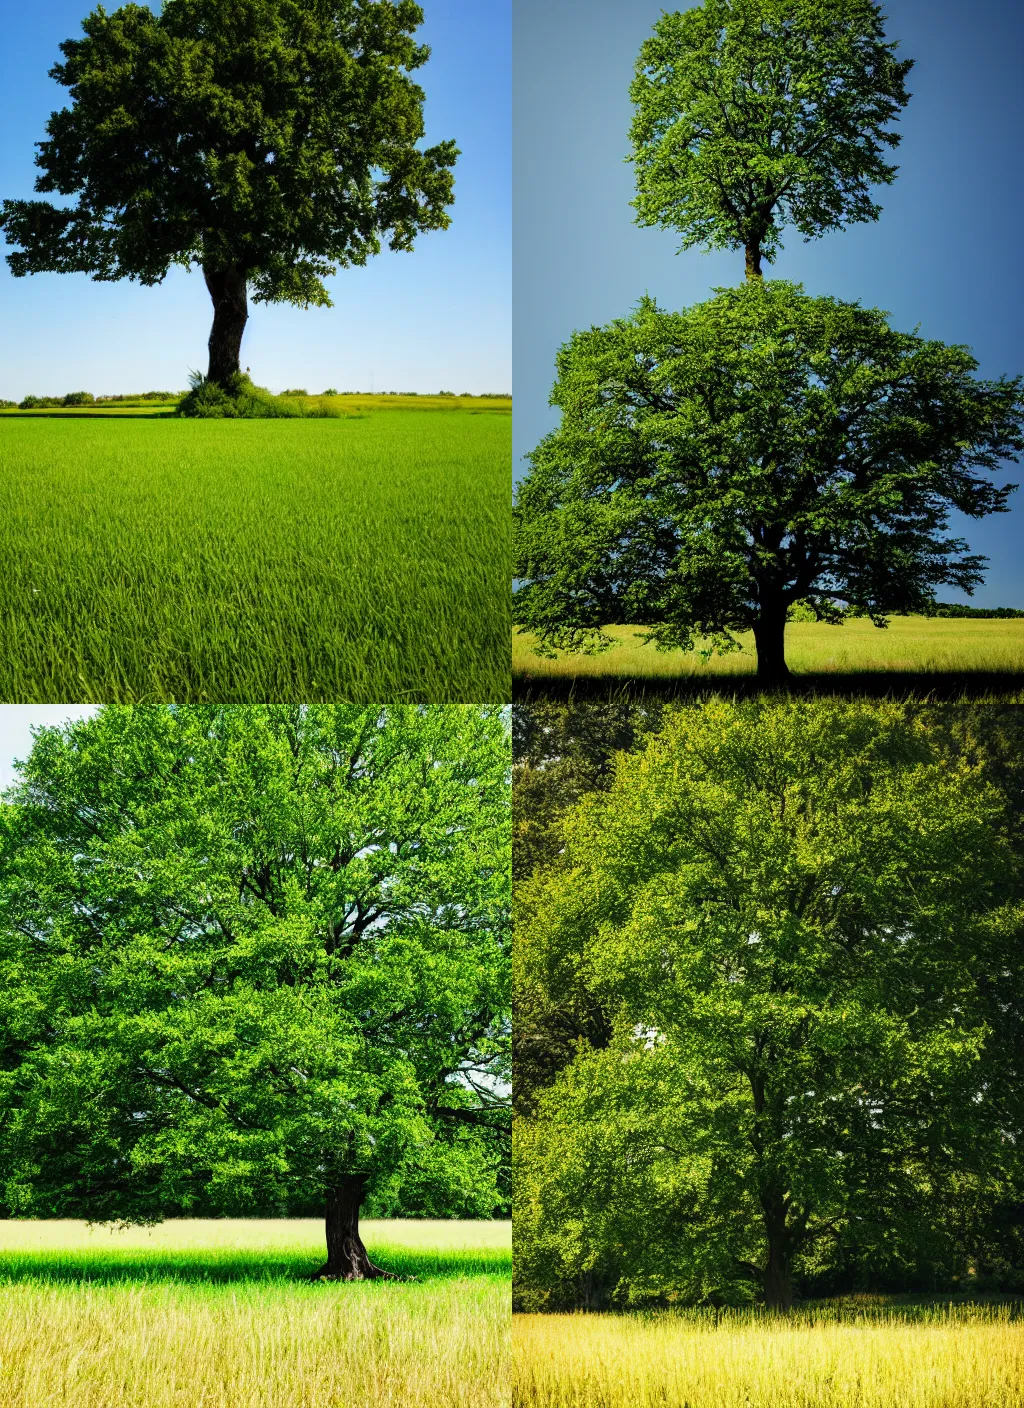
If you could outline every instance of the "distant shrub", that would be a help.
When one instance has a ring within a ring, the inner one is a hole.
[[[17,407],[18,403],[12,400],[0,398],[0,409],[9,409]]]
[[[280,395],[288,397],[306,396],[310,395],[306,389],[289,389],[280,393]]]
[[[95,398],[92,393],[85,391],[70,392],[62,398],[61,405],[69,407],[94,404]]]
[[[198,373],[192,373],[190,377],[191,389],[178,406],[176,414],[186,418],[231,418],[254,419],[285,418],[338,418],[338,411],[323,404],[311,406],[284,399],[288,392],[279,397],[273,395],[267,389],[256,386],[245,374],[237,373],[232,377],[226,388]],[[303,393],[289,393],[294,396]]]
[[[328,388],[321,394],[324,396],[335,396],[340,394],[337,389],[333,388]]]
[[[115,394],[96,397],[96,403],[116,403],[146,401],[165,401],[177,399],[187,393],[166,391],[148,391],[143,393],[129,394]]]
[[[19,409],[35,409],[59,407],[62,403],[62,398],[54,397],[39,397],[28,394],[19,404]]]
[[[455,398],[455,393],[450,391],[442,390],[435,394],[440,397],[448,397]]]
[[[991,608],[977,607],[964,604],[937,603],[927,614],[939,618],[1006,619],[1015,619],[1024,617],[1024,609],[1011,608],[1007,607]]]

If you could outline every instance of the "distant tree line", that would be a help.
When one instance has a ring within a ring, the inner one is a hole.
[[[130,394],[104,395],[96,396],[87,391],[74,391],[61,396],[43,396],[27,395],[20,402],[2,401],[0,405],[22,409],[35,409],[69,407],[141,401],[166,401],[175,399],[183,393],[178,392],[164,391],[148,391],[144,393]]]
[[[516,1301],[522,1309],[761,1302],[783,1310],[796,1298],[851,1292],[1024,1290],[1024,973],[1019,959],[1024,888],[1024,715],[1016,706],[764,700],[748,702],[518,704],[514,724],[514,1213],[517,1240]]]

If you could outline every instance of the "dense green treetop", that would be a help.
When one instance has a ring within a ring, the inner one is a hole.
[[[52,115],[38,157],[38,191],[78,197],[72,206],[44,201],[6,200],[1,225],[16,249],[7,258],[15,275],[48,270],[88,272],[98,279],[133,278],[150,285],[161,281],[173,264],[241,272],[257,300],[329,304],[323,277],[341,266],[364,264],[386,237],[391,249],[410,249],[418,231],[447,227],[456,149],[450,140],[422,150],[424,93],[409,75],[426,61],[430,51],[411,37],[424,16],[413,0],[165,0],[159,14],[132,3],[107,14],[100,6],[83,21],[84,38],[67,41],[52,76],[70,91],[71,105]]]
[[[379,1205],[486,1216],[500,1204],[508,1126],[509,750],[507,719],[495,708],[324,705],[307,707],[107,707],[91,720],[41,732],[4,812],[0,842],[0,939],[5,998],[0,1047],[0,1157],[7,1207],[25,1215],[144,1219],[194,1208],[233,1214],[323,1205],[331,1189],[352,1180]]]
[[[832,298],[814,298],[787,282],[756,280],[674,314],[644,298],[630,318],[576,333],[560,351],[552,401],[562,412],[561,425],[534,450],[515,508],[515,621],[538,634],[543,647],[600,648],[606,624],[641,624],[660,645],[688,648],[703,634],[728,647],[734,631],[754,630],[760,674],[770,681],[784,676],[783,635],[788,607],[806,600],[822,620],[836,620],[849,605],[883,622],[885,613],[924,610],[942,583],[970,591],[981,579],[984,560],[946,532],[952,508],[973,517],[1004,510],[1012,486],[996,487],[990,475],[1024,447],[1021,379],[980,380],[970,350],[891,329],[884,313]]]
[[[1020,888],[1001,795],[985,778],[980,764],[944,745],[913,713],[893,704],[717,702],[673,712],[641,751],[620,757],[611,789],[591,794],[565,817],[563,855],[539,871],[517,900],[517,958],[541,986],[556,992],[578,974],[611,1018],[613,1035],[601,1050],[585,1045],[539,1098],[537,1117],[518,1124],[516,1208],[523,1285],[544,1291],[587,1283],[626,1299],[665,1296],[743,1298],[745,1285],[778,1307],[790,1303],[793,1275],[851,1239],[877,1254],[957,1237],[949,1210],[966,1192],[977,1199],[1017,1167],[1021,1103],[999,1076],[1003,1038],[1022,1022],[1019,988]]]
[[[704,0],[686,11],[663,14],[639,54],[631,95],[636,110],[630,133],[637,180],[637,223],[679,230],[683,249],[697,245],[745,249],[748,277],[760,276],[762,256],[772,261],[784,226],[791,223],[808,239],[853,222],[877,219],[879,209],[870,196],[870,185],[892,183],[897,168],[885,160],[885,151],[900,141],[889,125],[909,99],[903,83],[913,62],[894,58],[895,45],[886,42],[880,6],[871,0]]]

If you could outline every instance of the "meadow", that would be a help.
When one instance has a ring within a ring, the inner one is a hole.
[[[511,1239],[509,1222],[364,1222],[362,1234],[378,1263],[416,1281],[314,1284],[306,1279],[323,1258],[323,1225],[318,1221],[174,1221],[149,1229],[114,1230],[72,1222],[0,1222],[0,1400],[5,1408],[298,1408],[438,1408],[495,1408],[508,1403]]]
[[[395,407],[399,397],[337,397],[346,409],[334,419],[187,422],[146,411],[0,413],[0,696],[9,702],[426,700],[472,702],[508,699],[510,401]]]
[[[1019,1408],[1024,1401],[1024,1321],[1012,1305],[903,1305],[851,1298],[847,1303],[812,1304],[787,1317],[771,1319],[755,1312],[539,1315],[513,1316],[513,1402],[516,1408],[762,1408]]]
[[[909,676],[994,676],[1024,673],[1024,619],[956,619],[911,616],[891,618],[887,628],[876,628],[868,618],[854,618],[839,626],[794,620],[786,628],[786,659],[793,675],[844,681],[852,677]],[[607,630],[615,643],[605,652],[588,656],[559,652],[554,660],[536,655],[530,635],[515,629],[512,638],[512,671],[516,684],[565,684],[573,681],[622,683],[633,680],[653,684],[752,681],[757,668],[752,633],[742,635],[741,650],[704,660],[699,651],[660,651],[639,639],[639,627],[619,626]]]

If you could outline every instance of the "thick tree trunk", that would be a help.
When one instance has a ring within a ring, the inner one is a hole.
[[[787,612],[784,603],[763,603],[759,617],[753,626],[757,659],[757,681],[765,688],[774,689],[786,687],[791,679],[785,658],[785,633]]]
[[[330,1190],[326,1207],[326,1222],[327,1262],[314,1275],[312,1279],[351,1281],[371,1279],[399,1279],[373,1264],[359,1235],[359,1217],[367,1179],[359,1175],[341,1176],[336,1185]]]
[[[204,266],[204,276],[214,307],[213,323],[209,339],[209,356],[208,379],[225,387],[232,375],[240,371],[240,348],[247,320],[247,287],[245,274],[237,268],[215,269]]]
[[[763,279],[761,247],[760,239],[752,239],[746,245],[745,252],[746,280]]]
[[[788,1312],[793,1306],[791,1261],[784,1227],[769,1233],[768,1259],[763,1281],[765,1305],[767,1309],[778,1312]]]

